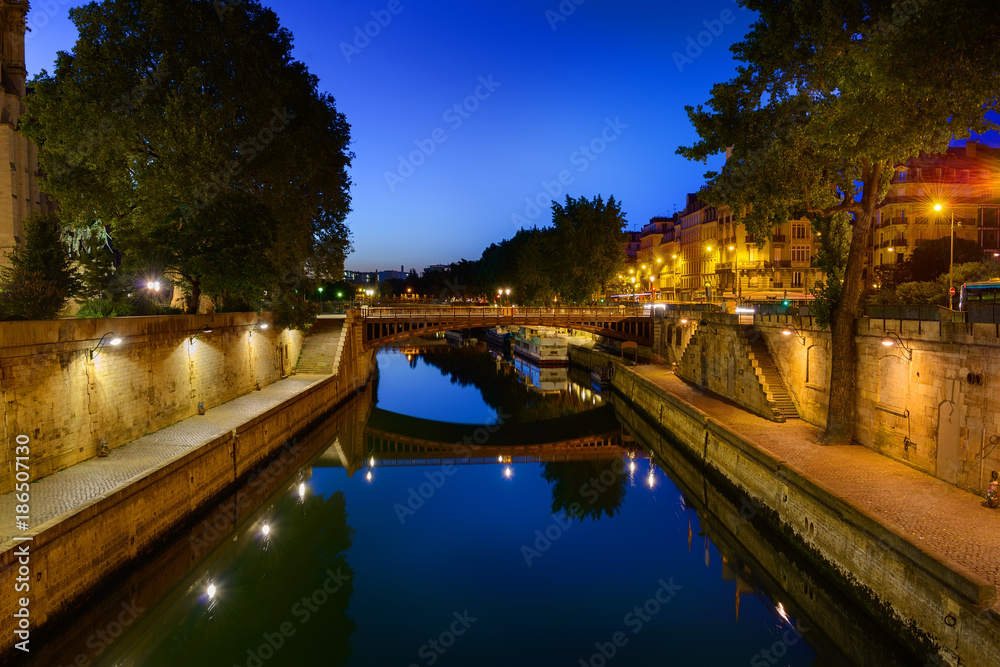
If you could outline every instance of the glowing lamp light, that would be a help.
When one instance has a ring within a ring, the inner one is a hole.
[[[207,595],[210,600],[214,598],[216,594],[217,590],[216,586],[214,584],[210,584],[207,589]]]
[[[786,336],[792,335],[793,332],[791,330],[787,329],[783,329],[781,333]]]
[[[635,473],[636,465],[634,461],[631,461],[629,465],[629,469],[631,473]]]
[[[506,466],[504,470],[504,476],[509,479],[511,478],[513,474],[513,470],[510,466]]]
[[[372,472],[369,470],[366,474],[366,481],[371,482],[373,478]]]
[[[940,212],[942,209],[943,208],[941,204],[935,204],[933,208],[935,211]]]
[[[268,329],[269,325],[270,324],[265,323],[261,323],[259,327],[261,330],[265,330]]]
[[[688,324],[689,320],[686,318],[682,318],[680,321],[681,324]]]
[[[502,456],[498,456],[498,463],[502,463],[503,462],[503,458]]]
[[[265,537],[269,535],[270,531],[270,527],[268,524],[264,524],[261,529],[262,533]]]
[[[306,486],[304,483],[300,483],[298,488],[298,492],[301,498],[304,498],[306,494]]]
[[[891,339],[887,337],[886,337],[881,340],[881,344],[884,346],[888,347],[892,347],[896,343]]]
[[[647,483],[650,489],[654,488],[655,482],[655,477],[653,471],[651,470],[648,475],[647,479]]]

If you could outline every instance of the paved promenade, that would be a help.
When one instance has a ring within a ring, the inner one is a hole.
[[[799,420],[777,423],[756,416],[728,401],[702,391],[678,378],[664,366],[638,366],[632,370],[737,432],[744,439],[834,495],[866,513],[887,527],[917,543],[925,552],[953,569],[958,566],[994,585],[1000,585],[1000,510],[986,507],[984,499],[861,446],[825,446],[820,443],[821,429]]]
[[[45,522],[69,512],[93,499],[104,496],[138,476],[193,448],[197,447],[284,402],[328,375],[294,375],[207,410],[205,415],[193,416],[113,450],[104,458],[93,458],[60,471],[31,484],[30,526],[33,530]],[[12,536],[23,534],[14,527],[15,498],[12,492],[0,495],[0,552],[13,546]]]

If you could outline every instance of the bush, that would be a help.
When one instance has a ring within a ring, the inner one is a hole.
[[[132,316],[136,314],[133,304],[127,301],[114,301],[108,298],[102,297],[87,300],[83,302],[76,316],[78,318],[107,318],[128,316]]]

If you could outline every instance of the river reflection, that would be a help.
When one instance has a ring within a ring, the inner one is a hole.
[[[303,460],[273,479],[257,476],[243,487],[252,503],[208,534],[219,511],[209,513],[66,624],[33,664],[69,665],[81,655],[94,665],[429,665],[709,665],[908,664],[904,653],[836,595],[824,591],[821,579],[781,552],[752,522],[738,522],[739,502],[711,489],[711,482],[691,471],[680,477],[662,439],[629,408],[592,393],[584,370],[560,394],[543,394],[524,386],[516,369],[476,347],[421,349],[381,351],[379,382],[300,441]],[[124,632],[97,648],[92,640],[130,601],[143,610]],[[771,569],[793,573],[794,595]],[[859,638],[861,651],[840,646],[850,636]]]

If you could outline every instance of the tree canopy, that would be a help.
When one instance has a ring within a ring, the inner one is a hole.
[[[943,152],[951,140],[997,127],[985,114],[999,109],[1000,55],[992,35],[1000,21],[1000,6],[994,0],[897,2],[882,0],[862,3],[851,0],[740,0],[740,4],[759,14],[746,37],[731,48],[739,64],[734,79],[714,85],[708,104],[687,109],[700,141],[677,150],[687,158],[701,160],[731,148],[731,156],[719,173],[708,172],[707,202],[727,205],[757,238],[767,238],[773,225],[803,214],[813,218],[845,213],[852,217],[850,248],[839,289],[830,294],[837,300],[829,305],[833,341],[827,442],[849,442],[853,434],[855,365],[854,326],[873,219],[888,191],[895,166],[923,152]]]
[[[297,307],[296,290],[306,291],[310,278],[338,278],[351,243],[344,221],[349,209],[350,127],[329,94],[319,92],[317,78],[291,56],[292,38],[273,13],[254,0],[232,3],[222,15],[210,0],[109,0],[92,2],[69,11],[80,36],[71,53],[59,52],[53,74],[43,71],[33,81],[20,129],[38,146],[43,189],[58,201],[64,222],[80,229],[103,224],[127,263],[161,262],[190,294],[189,310],[195,311],[201,291],[218,299],[258,304],[263,298]]]

